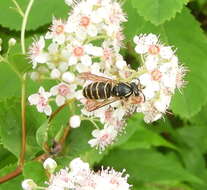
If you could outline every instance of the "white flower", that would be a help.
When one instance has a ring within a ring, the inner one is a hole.
[[[51,158],[47,158],[44,162],[43,165],[44,169],[46,169],[49,173],[53,173],[55,170],[57,166],[57,165],[56,161]]]
[[[68,99],[70,99],[74,97],[74,93],[76,88],[76,85],[69,85],[65,83],[61,83],[57,85],[52,87],[50,90],[50,93],[54,96],[56,96],[56,103],[58,106],[62,106],[66,101]]]
[[[52,111],[52,110],[48,103],[48,98],[52,95],[48,92],[45,92],[44,88],[40,86],[39,91],[37,94],[33,94],[28,97],[28,99],[31,105],[36,105],[37,109],[39,112],[43,112],[47,115],[51,115]]]
[[[102,130],[97,129],[92,132],[93,137],[95,137],[95,139],[91,139],[88,143],[93,147],[95,147],[102,151],[106,148],[105,147],[113,143],[117,135],[117,131],[111,126],[107,127],[106,125]]]
[[[28,53],[33,65],[33,69],[36,68],[38,62],[39,63],[46,63],[46,62],[48,59],[47,53],[44,52],[45,42],[44,38],[42,35],[39,40],[35,40],[29,48],[29,52]]]
[[[168,47],[164,46],[160,48],[160,56],[164,59],[171,59],[174,54],[173,49],[172,51],[171,47],[167,46]]]
[[[146,34],[142,35],[142,33],[140,36],[136,36],[134,37],[134,41],[136,45],[135,50],[138,54],[143,54],[147,53],[147,52],[151,54],[155,54],[159,53],[159,48],[158,39],[156,35],[152,34],[144,35]]]
[[[125,170],[121,171],[123,172],[118,172],[108,167],[108,168],[104,170],[103,167],[100,171],[96,172],[92,171],[89,167],[89,163],[83,162],[80,158],[76,158],[70,162],[70,168],[61,169],[58,173],[51,175],[50,179],[49,180],[47,190],[64,190],[68,189],[81,190],[100,190],[104,189],[111,190],[130,190],[131,185],[128,184],[127,180],[129,176],[130,175],[124,175]]]
[[[68,61],[69,65],[74,65],[80,62],[83,65],[90,66],[92,64],[92,60],[90,56],[86,53],[86,48],[85,50],[86,46],[85,45],[81,45],[81,43],[77,41],[74,41],[72,44],[68,45],[68,53],[70,53],[70,57]]]
[[[84,170],[85,171],[89,171],[90,170],[89,165],[88,163],[84,162],[79,158],[75,158],[77,159],[74,159],[71,161],[69,166],[72,172],[78,172]]]
[[[103,188],[103,187],[109,190],[129,190],[131,186],[127,182],[127,178],[128,180],[129,175],[127,175],[123,176],[123,175],[125,171],[124,169],[122,172],[118,172],[113,169],[110,169],[108,166],[108,168],[104,170],[102,167],[102,169],[96,176],[95,181],[96,179],[96,185],[95,189],[98,190],[102,190]]]
[[[138,77],[140,82],[143,86],[142,92],[145,98],[145,102],[137,106],[137,112],[141,112],[144,113],[144,119],[147,123],[155,121],[161,118],[168,108],[170,104],[171,98],[175,91],[176,87],[183,83],[184,71],[178,64],[179,62],[177,57],[174,52],[170,46],[165,46],[159,42],[159,39],[155,35],[149,34],[147,35],[142,35],[134,37],[134,41],[136,44],[135,51],[140,54],[144,54],[143,59],[143,66],[139,69],[142,71],[142,75]]]
[[[71,115],[70,122],[69,120],[70,125],[72,128],[76,128],[80,127],[81,121],[81,119],[79,115],[73,115],[72,117]]]
[[[52,23],[52,27],[51,25],[50,30],[52,32],[48,32],[45,37],[47,39],[52,39],[53,41],[59,43],[57,44],[62,44],[64,43],[66,39],[65,34],[65,24],[62,20],[58,19],[57,20],[54,16]]]
[[[23,181],[22,184],[22,188],[25,190],[34,190],[38,187],[37,186],[32,179],[27,179]]]

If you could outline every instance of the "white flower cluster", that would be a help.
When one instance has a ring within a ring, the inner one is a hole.
[[[29,50],[29,56],[32,62],[35,71],[31,73],[31,77],[36,80],[46,78],[55,79],[59,83],[50,89],[50,92],[45,92],[43,87],[40,88],[39,93],[30,96],[29,101],[31,105],[36,105],[38,111],[49,115],[53,112],[49,104],[54,95],[57,106],[62,106],[71,99],[76,98],[85,106],[81,110],[81,116],[75,115],[71,117],[69,122],[72,128],[76,128],[80,126],[81,120],[87,118],[97,127],[96,121],[100,121],[103,125],[102,129],[96,128],[92,133],[94,138],[88,142],[93,147],[95,147],[101,151],[107,146],[113,143],[117,137],[124,129],[126,118],[134,112],[140,112],[144,114],[144,121],[151,122],[158,120],[166,111],[169,106],[171,98],[176,88],[180,88],[183,84],[183,77],[185,70],[183,67],[178,65],[178,59],[175,55],[171,47],[161,44],[157,36],[153,34],[135,36],[134,41],[136,44],[135,51],[139,54],[142,59],[142,66],[136,70],[131,69],[124,59],[120,52],[122,45],[123,37],[121,24],[126,21],[126,17],[122,10],[121,6],[116,0],[89,0],[75,1],[67,0],[66,3],[74,6],[66,22],[54,18],[50,30],[45,36],[41,36],[39,40],[34,41]],[[86,109],[91,100],[83,97],[82,90],[90,81],[79,80],[80,73],[89,72],[96,75],[106,77],[116,81],[133,82],[142,87],[140,90],[142,92],[139,98],[131,96],[130,98],[117,101],[91,112]],[[46,39],[51,43],[47,48],[45,44]]]
[[[56,173],[52,173],[48,182],[45,183],[49,186],[45,187],[40,187],[35,184],[32,179],[27,179],[22,182],[22,186],[24,190],[34,190],[39,188],[47,190],[100,190],[104,189],[111,190],[130,190],[131,184],[130,186],[127,182],[129,175],[124,175],[125,170],[121,171],[123,172],[118,172],[113,169],[108,168],[104,170],[103,167],[100,171],[96,172],[92,171],[89,167],[89,163],[84,162],[79,158],[75,158],[77,159],[72,160],[68,168],[62,169],[58,172]],[[51,160],[46,160],[46,165],[44,162],[45,169],[47,170],[52,168],[54,171],[54,166],[56,167],[57,165],[53,159],[49,158]]]
[[[137,106],[137,112],[141,112],[145,114],[144,120],[147,122],[152,122],[160,119],[169,107],[172,95],[174,94],[176,88],[180,88],[185,85],[185,81],[183,80],[186,70],[184,67],[179,65],[178,59],[174,52],[170,46],[166,46],[160,43],[158,37],[152,33],[147,35],[134,36],[134,41],[136,45],[135,50],[140,55],[143,60],[143,65],[139,69],[142,74],[138,77],[141,83],[145,87],[142,91],[145,97],[145,101]]]
[[[117,66],[123,69],[126,65],[126,64],[119,52],[123,37],[122,33],[121,22],[127,21],[118,2],[111,0],[96,0],[92,1],[88,0],[83,0],[76,4],[74,2],[74,7],[70,15],[66,21],[59,20],[54,18],[49,32],[45,36],[41,36],[39,40],[36,39],[29,48],[29,55],[35,71],[31,73],[31,78],[35,80],[49,78],[59,81],[59,84],[51,88],[49,94],[48,93],[44,95],[42,87],[39,93],[29,98],[30,104],[37,106],[38,111],[43,112],[48,115],[52,114],[48,99],[48,95],[55,96],[55,99],[57,106],[61,106],[69,99],[80,96],[77,90],[77,86],[79,85],[83,86],[83,81],[78,80],[78,73],[85,72],[90,72],[98,74],[103,72],[109,74],[117,71]],[[45,40],[52,41],[47,48],[45,44]],[[98,40],[100,45],[96,45]]]

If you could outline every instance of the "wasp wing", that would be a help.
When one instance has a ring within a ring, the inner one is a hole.
[[[104,77],[93,74],[89,72],[84,72],[80,74],[79,77],[80,79],[89,80],[96,82],[113,82],[113,80],[109,78]]]
[[[120,100],[120,98],[115,97],[113,98],[104,100],[104,101],[99,102],[95,100],[89,100],[86,104],[86,110],[90,112],[98,109],[114,102]]]

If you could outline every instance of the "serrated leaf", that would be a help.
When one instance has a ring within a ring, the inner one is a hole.
[[[42,163],[35,161],[29,161],[31,162],[27,162],[24,166],[23,171],[23,175],[25,179],[33,179],[35,183],[39,185],[44,185],[45,183],[43,182],[47,181],[47,177],[44,169]]]
[[[3,146],[17,157],[19,157],[20,152],[21,148],[21,107],[20,100],[19,100],[15,98],[9,98],[11,99],[7,99],[4,101],[0,101],[0,133]],[[26,158],[31,159],[29,158],[35,157],[34,156],[40,149],[38,146],[34,137],[36,130],[40,124],[39,123],[43,121],[45,119],[44,116],[40,115],[32,110],[33,109],[29,107],[25,110],[27,110],[26,118],[27,134],[27,149]]]
[[[132,40],[133,36],[137,34],[144,33],[154,33],[159,35],[164,43],[170,45],[174,46],[177,50],[177,54],[181,63],[188,67],[189,71],[185,79],[188,83],[184,89],[182,89],[182,93],[177,92],[173,97],[171,106],[174,113],[184,118],[190,119],[194,115],[199,112],[202,106],[206,104],[207,98],[207,87],[206,89],[207,77],[206,73],[207,67],[207,39],[203,32],[200,28],[199,24],[193,17],[190,13],[188,9],[184,8],[182,12],[176,16],[176,18],[164,24],[157,27],[148,22],[146,22],[143,18],[136,14],[136,10],[131,7],[129,3],[128,3],[125,8],[129,16],[129,23],[126,24],[125,34]]]
[[[4,149],[2,145],[0,145],[0,158],[1,160],[0,165],[0,169],[1,169],[7,165],[15,163],[17,160],[15,156],[5,149]]]
[[[0,184],[0,190],[11,190],[13,189],[18,190],[22,190],[21,183],[23,180],[23,176],[21,175],[18,176],[2,184]],[[4,176],[9,173],[13,171],[17,168],[16,164],[11,164],[13,165],[9,165],[5,167],[0,170],[0,177]]]
[[[178,12],[182,12],[181,11],[183,7],[189,0],[146,0],[131,0],[132,2],[133,7],[136,8],[136,9],[140,16],[143,16],[146,21],[149,21],[154,24],[157,25],[163,24],[166,21],[171,19],[175,17]]]
[[[0,132],[2,141],[4,148],[8,149],[11,152],[17,157],[19,156],[21,145],[21,116],[20,111],[21,107],[19,107],[19,103],[14,99],[10,99],[10,100],[0,102]]]
[[[13,56],[9,57],[9,61],[11,65],[12,64],[16,71],[21,75],[25,73],[26,72],[30,71],[32,68],[32,64],[28,63],[28,60],[26,56],[22,54],[14,54],[16,55],[11,55]]]
[[[43,148],[48,139],[48,129],[49,125],[48,124],[48,120],[44,122],[38,129],[36,133],[36,140],[39,146]]]
[[[130,176],[129,180],[132,180],[145,182],[168,181],[179,181],[177,182],[187,181],[193,183],[203,184],[203,181],[199,178],[190,173],[184,169],[174,156],[168,155],[164,155],[153,150],[146,150],[141,149],[133,150],[121,150],[117,149],[108,154],[106,158],[103,162],[105,166],[110,166],[114,167],[119,170],[125,168],[127,172]],[[127,155],[127,160],[126,158]]]
[[[67,17],[69,8],[68,7],[64,2],[65,1],[55,0],[50,0],[48,3],[48,0],[42,0],[40,1],[34,1],[28,20],[29,21],[27,25],[27,30],[35,30],[41,26],[48,24],[51,22],[53,16],[65,18]],[[21,30],[21,26],[22,18],[17,12],[10,8],[11,7],[15,7],[11,0],[4,0],[0,2],[0,10],[2,10],[0,13],[0,25],[1,25],[10,29],[11,30],[15,30],[19,31]],[[27,0],[17,0],[17,1],[22,9],[25,10],[26,6],[27,6],[28,2]]]

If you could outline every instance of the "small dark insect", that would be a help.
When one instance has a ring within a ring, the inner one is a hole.
[[[121,99],[128,100],[130,99],[130,103],[137,104],[142,102],[146,100],[141,90],[143,88],[139,81],[137,85],[135,82],[127,83],[129,82],[120,82],[104,77],[92,74],[88,72],[85,72],[80,74],[80,78],[85,80],[89,80],[93,81],[92,83],[87,86],[83,89],[83,96],[87,98],[89,101],[87,102],[86,109],[89,111],[93,111],[104,106]],[[98,100],[104,100],[102,101],[96,101]]]

